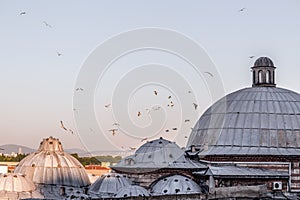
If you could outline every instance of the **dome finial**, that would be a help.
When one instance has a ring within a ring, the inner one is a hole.
[[[253,77],[253,82],[252,86],[255,87],[274,87],[276,86],[275,81],[275,70],[276,68],[273,63],[271,59],[267,57],[260,57],[255,61],[254,66],[250,69],[252,69]]]

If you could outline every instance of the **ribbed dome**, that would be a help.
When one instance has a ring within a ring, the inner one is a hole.
[[[112,197],[123,187],[128,187],[131,185],[131,181],[124,175],[119,174],[115,173],[111,173],[109,174],[103,175],[99,178],[92,184],[89,190],[89,194],[95,197],[99,197],[103,198]]]
[[[136,151],[134,155],[129,156],[122,160],[111,168],[123,171],[129,170],[130,172],[132,169],[136,171],[140,171],[144,169],[150,170],[154,169],[158,169],[166,167],[172,162],[176,160],[182,156],[184,152],[176,143],[166,140],[161,138],[148,142],[144,144],[138,149]]]
[[[190,136],[187,146],[195,145],[201,150],[200,155],[246,154],[258,155],[299,155],[300,151],[300,94],[294,92],[286,89],[271,87],[254,87],[240,90],[230,94],[217,102],[204,113],[196,124]]]
[[[201,189],[199,185],[191,179],[184,176],[178,175],[175,175],[167,177],[161,179],[154,183],[151,187],[151,194],[155,195],[159,195],[178,194],[186,194],[201,193]]]
[[[141,197],[146,196],[150,196],[149,192],[144,188],[140,186],[134,185],[130,186],[126,186],[120,189],[114,197],[117,198],[132,197],[136,197],[140,196]]]
[[[24,175],[20,174],[12,173],[8,173],[6,174],[0,174],[0,191],[15,192],[31,192],[35,190],[36,188],[33,182]]]
[[[61,144],[59,140],[53,137],[49,137],[41,142],[39,149],[37,152],[31,154],[23,159],[18,165],[15,170],[16,173],[26,174],[34,183],[41,184],[50,184],[71,186],[78,187],[90,185],[90,181],[88,176],[84,168],[78,160],[69,154],[64,152]]]
[[[267,57],[261,57],[257,59],[254,64],[254,67],[274,67],[274,65],[271,59]]]

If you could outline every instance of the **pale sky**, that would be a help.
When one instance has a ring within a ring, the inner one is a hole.
[[[83,64],[92,52],[101,44],[115,35],[138,28],[151,27],[173,30],[192,39],[202,47],[215,65],[221,77],[226,94],[241,88],[251,86],[251,77],[250,68],[259,56],[269,56],[276,65],[276,80],[277,86],[300,92],[299,76],[300,72],[300,61],[299,57],[300,47],[300,2],[296,0],[292,1],[261,1],[257,0],[247,1],[159,1],[9,1],[0,0],[0,82],[1,86],[0,123],[1,144],[18,144],[36,148],[42,139],[50,136],[59,137],[66,149],[75,147],[97,150],[125,149],[141,145],[140,138],[149,137],[154,138],[162,136],[175,141],[181,146],[185,146],[186,138],[196,121],[213,100],[209,96],[203,77],[197,77],[185,62],[164,52],[147,50],[122,57],[106,71],[106,75],[99,82],[95,96],[95,114],[104,131],[105,136],[98,133],[79,133],[74,117],[73,96],[76,82]],[[153,63],[162,65],[157,74],[172,76],[175,89],[168,91],[169,86],[158,84],[151,82],[151,76],[135,70],[137,66],[147,65]],[[104,104],[115,103],[116,107],[122,105],[123,99],[113,99],[114,90],[122,86],[133,94],[124,100],[127,112],[112,111],[105,109]],[[140,128],[122,136],[118,132],[114,137],[109,130],[113,128],[112,124],[116,121],[122,125],[122,120],[127,117],[132,125]],[[147,134],[141,130],[153,122],[144,110],[154,105],[160,105],[165,108],[152,116],[157,120],[159,130],[147,129]],[[190,101],[199,103],[198,111],[183,111],[191,114],[185,117],[178,105]],[[150,81],[134,86],[126,74],[131,71]],[[189,84],[193,89],[193,94],[179,95],[186,87],[183,82]],[[64,131],[60,126],[61,119],[67,128],[74,130],[74,134]],[[174,109],[169,109],[169,94],[175,104]],[[159,90],[159,96],[152,95],[153,90]],[[86,143],[90,140],[94,140],[93,147]],[[187,123],[182,122],[188,117],[192,120]],[[178,132],[170,130],[175,127],[179,128]],[[137,111],[142,111],[141,116],[137,117]],[[173,67],[173,71],[168,73],[168,68]],[[253,54],[255,59],[248,59]],[[63,55],[57,56],[57,51]],[[109,140],[112,144],[107,146]],[[168,133],[164,129],[170,129]],[[19,14],[26,11],[24,15]],[[51,26],[46,26],[45,22]]]

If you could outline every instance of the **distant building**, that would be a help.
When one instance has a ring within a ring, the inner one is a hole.
[[[0,174],[8,173],[8,166],[3,164],[0,164]]]
[[[85,171],[86,170],[88,174],[92,174],[97,176],[101,176],[101,175],[109,173],[111,170],[111,168],[102,166],[100,165],[86,165],[85,167]]]

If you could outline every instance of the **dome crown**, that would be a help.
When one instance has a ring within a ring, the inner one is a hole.
[[[258,58],[255,62],[253,67],[274,67],[273,61],[269,58],[267,57],[262,57]]]
[[[55,138],[51,136],[48,138],[44,138],[42,142],[40,144],[38,151],[58,151],[63,152],[63,148],[61,142],[60,143],[59,139]]]

